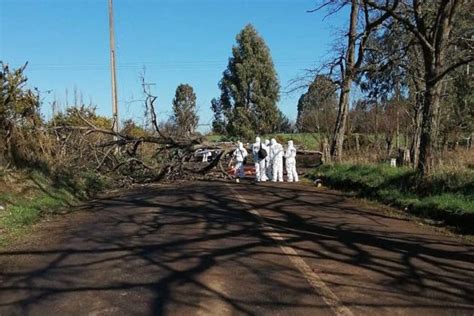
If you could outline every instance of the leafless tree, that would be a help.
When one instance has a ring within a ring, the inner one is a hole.
[[[469,0],[455,0],[423,1],[419,0],[407,1],[386,1],[364,0],[367,6],[383,15],[387,14],[405,27],[406,31],[411,33],[416,39],[419,46],[423,63],[423,74],[422,91],[423,99],[421,105],[421,125],[419,147],[419,157],[417,167],[418,173],[422,176],[430,174],[433,165],[434,147],[434,142],[436,138],[442,90],[442,81],[447,75],[460,66],[473,62],[474,58],[472,46],[472,27],[462,28],[457,24],[460,11],[471,12],[474,8],[473,2]]]
[[[329,73],[332,77],[337,72],[339,75],[335,82],[339,84],[340,88],[338,111],[336,122],[331,143],[331,156],[337,160],[341,160],[343,152],[343,145],[347,127],[347,121],[349,113],[350,95],[353,83],[358,73],[363,66],[364,56],[371,33],[381,26],[390,16],[388,13],[379,14],[370,8],[364,0],[333,0],[329,1],[323,1],[321,5],[315,9],[330,8],[329,14],[337,12],[342,8],[346,6],[350,6],[350,15],[348,31],[346,35],[347,43],[340,51],[340,53],[333,61],[326,65]]]

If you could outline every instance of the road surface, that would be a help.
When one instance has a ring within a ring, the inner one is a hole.
[[[419,315],[474,315],[474,245],[413,222],[352,200],[335,191],[319,190],[307,185],[206,182],[184,182],[178,184],[160,185],[119,192],[92,202],[78,210],[53,217],[39,225],[29,237],[0,252],[0,315]]]

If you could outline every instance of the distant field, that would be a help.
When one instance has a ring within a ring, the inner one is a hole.
[[[261,136],[261,138],[266,139],[276,138],[278,141],[286,143],[289,140],[293,140],[295,144],[302,149],[313,150],[320,150],[321,140],[325,137],[318,133],[278,133],[276,134],[270,134]],[[375,134],[359,134],[359,145],[362,147],[375,143],[377,138]],[[218,141],[222,141],[237,140],[237,138],[233,139],[229,139],[227,136],[217,135],[207,135],[206,139],[211,142]],[[351,148],[355,148],[355,134],[351,134],[345,143],[345,146],[349,146]],[[402,147],[406,146],[406,140],[404,136],[400,134],[399,139],[399,145]],[[378,137],[378,142],[383,145],[385,142],[385,135],[381,134]],[[395,139],[393,139],[393,144],[395,144]]]
[[[283,143],[287,143],[288,140],[293,140],[296,146],[302,149],[315,150],[319,150],[319,146],[321,138],[320,134],[314,133],[296,133],[294,134],[274,134],[264,135],[260,137],[263,139],[269,139],[274,138]],[[206,138],[209,142],[226,141],[230,140],[226,136],[218,135],[207,135]]]

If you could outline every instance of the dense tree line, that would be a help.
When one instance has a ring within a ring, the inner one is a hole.
[[[460,142],[469,146],[474,132],[474,105],[472,72],[474,31],[472,22],[473,2],[465,0],[428,1],[376,0],[323,0],[315,10],[329,8],[331,14],[347,15],[347,28],[333,52],[333,58],[316,71],[312,71],[313,77],[296,105],[298,114],[294,127],[277,106],[280,96],[280,85],[269,49],[262,37],[252,25],[247,25],[238,33],[227,65],[218,84],[221,94],[210,102],[214,115],[212,130],[216,133],[249,139],[256,135],[293,131],[318,133],[331,141],[328,150],[334,160],[342,160],[344,150],[351,147],[351,135],[356,135],[356,148],[360,147],[359,134],[373,135],[373,143],[387,157],[403,149],[420,176],[429,174],[440,151],[458,146]],[[97,116],[93,110],[80,104],[47,122],[39,114],[40,97],[38,90],[25,88],[24,67],[13,71],[3,64],[0,73],[0,145],[4,149],[0,158],[3,162],[33,159],[48,151],[48,146],[36,146],[29,135],[45,135],[47,128],[54,127],[56,138],[49,143],[59,146],[62,139],[57,125],[93,126],[104,131],[108,124],[107,119]],[[146,91],[146,112],[151,114],[151,127],[140,127],[130,120],[121,131],[122,145],[132,143],[136,138],[159,137],[151,141],[178,147],[197,137],[198,118],[194,88],[187,84],[179,84],[172,102],[173,114],[168,121],[159,122],[152,109],[156,98]],[[60,154],[52,149],[51,156]],[[133,132],[140,136],[127,135]],[[87,139],[77,135],[82,141]]]
[[[306,92],[301,95],[297,105],[298,115],[295,128],[301,132],[315,132],[330,137],[330,153],[334,160],[342,160],[346,141],[351,134],[373,134],[375,143],[389,156],[402,147],[409,152],[409,161],[422,176],[430,173],[436,153],[451,146],[456,146],[463,137],[469,145],[472,141],[473,126],[472,75],[468,69],[473,60],[472,43],[472,2],[459,0],[437,2],[425,1],[405,1],[339,0],[335,1],[321,1],[317,10],[330,7],[330,14],[347,12],[347,32],[338,45],[333,59],[317,71]],[[221,96],[210,103],[214,113],[213,130],[217,133],[235,135],[248,138],[255,134],[264,134],[284,130],[292,131],[291,125],[276,107],[279,96],[279,85],[268,48],[261,37],[251,25],[247,25],[237,36],[237,42],[232,51],[232,56],[220,82]],[[351,100],[351,96],[358,94],[360,99]]]
[[[473,41],[472,13],[474,5],[472,1],[462,0],[432,1],[403,1],[347,0],[343,1],[321,1],[317,9],[330,8],[330,13],[341,13],[343,8],[348,8],[348,27],[345,39],[341,39],[336,57],[318,72],[337,84],[339,93],[338,111],[332,135],[331,155],[339,161],[342,157],[344,142],[350,133],[351,117],[359,119],[358,129],[362,130],[360,122],[363,107],[374,117],[364,131],[371,130],[378,137],[382,127],[392,131],[386,135],[392,143],[391,135],[395,135],[399,146],[401,124],[405,124],[403,131],[406,137],[405,145],[411,149],[411,159],[420,176],[431,173],[435,156],[452,141],[456,143],[461,135],[472,139],[473,104],[472,99],[472,74],[468,70],[474,59],[472,47]],[[356,111],[350,109],[350,99],[354,88],[364,93],[364,100],[358,101]]]

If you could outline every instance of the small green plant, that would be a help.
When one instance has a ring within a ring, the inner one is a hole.
[[[39,215],[40,210],[36,208],[24,206],[18,206],[14,205],[9,207],[7,215],[3,218],[2,225],[12,229],[20,227],[34,223]]]

